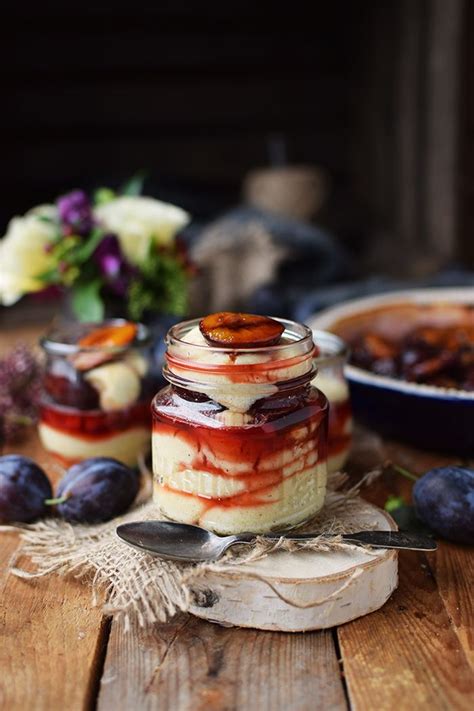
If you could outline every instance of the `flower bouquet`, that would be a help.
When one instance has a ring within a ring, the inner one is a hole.
[[[37,206],[21,217],[15,217],[9,223],[6,235],[0,241],[0,305],[8,306],[19,300],[23,295],[55,287],[70,293],[73,313],[80,321],[99,321],[104,318],[107,304],[118,302],[125,315],[134,320],[153,314],[185,315],[187,305],[187,284],[189,269],[184,250],[176,236],[189,221],[189,215],[179,207],[139,195],[135,179],[124,192],[118,194],[107,188],[98,189],[91,199],[84,191],[76,190],[58,198],[55,203]]]

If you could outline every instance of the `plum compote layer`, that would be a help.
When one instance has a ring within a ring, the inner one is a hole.
[[[71,407],[62,407],[44,398],[40,405],[40,418],[42,422],[62,432],[80,437],[91,442],[113,434],[117,434],[133,427],[141,426],[150,427],[150,400],[140,402],[122,410],[110,412],[104,412],[100,410],[88,411],[81,411]]]

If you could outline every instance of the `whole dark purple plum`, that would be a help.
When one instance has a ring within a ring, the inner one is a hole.
[[[52,490],[51,485],[43,470],[29,458],[19,455],[12,454],[0,457],[0,522],[4,523],[13,522],[30,522],[46,514],[50,511],[44,501],[52,497]]]
[[[70,467],[59,483],[56,494],[56,498],[65,500],[58,502],[57,510],[61,517],[70,522],[95,523],[106,521],[125,512],[133,502],[137,494],[139,486],[139,478],[135,471],[114,459],[103,457],[95,457],[83,461]]]
[[[433,469],[422,476],[415,484],[413,490],[413,496],[416,510],[418,517],[440,536],[454,542],[474,545],[474,470],[456,466],[447,466]]]

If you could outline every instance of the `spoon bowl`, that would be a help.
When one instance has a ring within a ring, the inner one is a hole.
[[[198,526],[164,521],[141,521],[121,525],[117,527],[117,535],[128,544],[137,549],[165,559],[181,561],[205,562],[215,560],[221,557],[230,546],[238,542],[247,542],[239,536],[237,541],[235,536],[228,536],[222,537]],[[248,540],[254,540],[254,535]]]

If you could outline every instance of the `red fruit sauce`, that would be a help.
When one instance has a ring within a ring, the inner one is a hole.
[[[317,453],[317,463],[324,462],[327,456],[327,424],[328,402],[323,394],[313,389],[284,398],[280,395],[257,403],[251,409],[253,423],[240,427],[223,425],[216,417],[212,401],[199,402],[201,395],[196,393],[196,401],[189,410],[189,391],[185,400],[168,388],[157,396],[152,406],[154,433],[179,438],[195,452],[193,460],[182,465],[182,470],[190,469],[244,483],[246,490],[232,496],[209,498],[161,484],[162,489],[197,498],[205,505],[205,511],[215,507],[257,507],[275,503],[277,499],[267,500],[263,497],[284,481],[299,474],[316,462],[311,460]],[[293,449],[294,457],[277,466],[265,465],[265,460],[271,457],[280,458],[282,451]],[[300,460],[294,472],[285,477],[283,469]],[[206,421],[205,425],[196,423],[197,412]],[[228,467],[237,464],[240,472],[234,474]],[[306,427],[307,431],[301,437],[301,430]]]
[[[40,405],[40,416],[41,422],[59,431],[91,441],[98,440],[127,430],[134,427],[143,426],[150,426],[150,413],[149,400],[136,403],[128,408],[110,412],[105,412],[98,410],[87,411],[61,406],[45,400]]]

